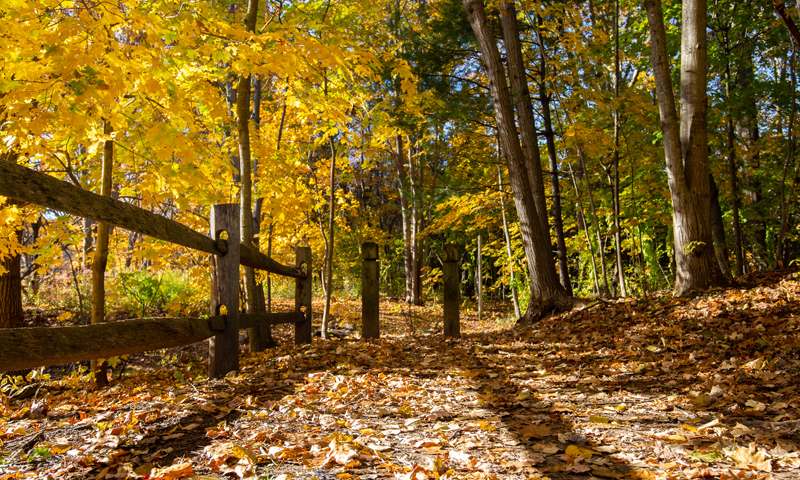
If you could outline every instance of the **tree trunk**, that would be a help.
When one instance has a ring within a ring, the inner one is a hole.
[[[539,211],[536,206],[525,159],[516,130],[512,104],[498,48],[493,35],[481,0],[463,0],[463,4],[480,48],[490,82],[492,102],[499,135],[505,155],[519,220],[522,240],[526,255],[530,277],[531,299],[526,313],[518,320],[517,325],[527,325],[541,319],[545,313],[570,309],[576,302],[566,292],[559,282],[556,273],[547,232],[542,227],[541,215],[546,215],[546,210]]]
[[[409,206],[409,192],[407,191],[408,181],[408,176],[403,164],[404,154],[403,140],[402,135],[396,135],[397,150],[395,158],[396,164],[396,169],[399,181],[398,194],[399,192],[402,221],[404,249],[404,265],[406,290],[405,295],[405,301],[408,303],[413,303],[413,297],[414,285],[413,281],[414,275],[414,261],[413,250],[411,240],[411,226],[413,219]]]
[[[327,288],[325,290],[325,301],[322,320],[321,335],[323,339],[329,339],[328,332],[330,321],[330,310],[333,285],[333,278],[332,267],[334,255],[334,244],[335,206],[335,173],[336,151],[334,145],[333,137],[328,137],[331,156],[331,161],[329,181],[330,185],[329,214],[329,229],[325,260],[325,275]]]
[[[97,236],[94,255],[92,264],[91,324],[105,323],[105,286],[104,279],[108,257],[109,233],[109,224],[105,222],[97,222]],[[104,145],[100,195],[107,197],[111,196],[112,186],[113,156],[113,140],[105,140]],[[107,362],[99,364],[95,361],[91,361],[91,370],[94,374],[97,387],[103,387],[108,385],[107,372]],[[113,131],[109,122],[104,120],[104,134],[109,135]]]
[[[787,143],[787,153],[783,168],[780,189],[780,225],[777,243],[776,253],[773,268],[782,268],[786,266],[789,260],[786,249],[785,238],[789,220],[786,190],[786,180],[788,172],[794,162],[795,137],[793,135],[793,129],[796,113],[796,99],[795,52],[795,45],[792,43],[792,52],[790,60],[791,99],[790,108],[790,115],[788,124]]]
[[[2,261],[2,266],[4,273],[0,274],[0,328],[19,328],[23,326],[22,288],[21,281],[21,253],[6,255]],[[21,241],[21,235],[22,231],[17,231],[18,241]],[[6,205],[10,205],[8,199]]]
[[[581,195],[579,190],[577,181],[574,174],[570,162],[569,167],[570,173],[578,202],[579,206],[578,215],[578,223],[582,225],[590,255],[592,266],[593,280],[594,280],[596,292],[598,296],[602,296],[603,292],[601,290],[598,279],[595,255],[588,226],[585,220],[584,207]],[[607,281],[606,283],[606,289],[607,287]]]
[[[547,209],[546,198],[541,161],[541,157],[532,104],[528,87],[526,72],[524,67],[518,29],[516,9],[513,2],[500,2],[501,19],[508,62],[508,74],[511,91],[511,101],[516,112],[519,125],[519,139],[525,168],[529,177],[529,182],[533,192],[534,205],[538,213],[542,232],[549,238],[549,225],[546,213]]]
[[[411,211],[410,236],[409,240],[411,247],[412,274],[411,279],[411,303],[414,305],[422,305],[420,293],[421,293],[419,231],[420,222],[419,213],[419,201],[418,182],[417,175],[413,152],[411,137],[409,137],[407,149],[409,168],[408,176],[410,189],[411,200],[410,205]]]
[[[737,89],[741,97],[742,110],[736,125],[737,134],[744,143],[743,168],[743,193],[748,202],[751,213],[749,217],[755,228],[753,232],[755,242],[756,258],[762,266],[769,265],[769,254],[766,241],[766,212],[764,212],[762,187],[758,172],[761,167],[760,162],[760,138],[757,120],[757,102],[752,84],[755,77],[755,70],[752,60],[753,51],[748,48],[742,59],[744,66],[740,69],[737,81]]]
[[[241,242],[248,247],[254,247],[253,202],[253,169],[250,132],[251,76],[242,74],[239,78],[236,94],[237,133],[238,139],[239,161],[239,172],[241,184],[240,195],[240,228]],[[258,304],[261,296],[257,291],[255,272],[252,267],[244,267],[244,282],[246,309],[247,313],[258,313],[261,309]],[[275,345],[271,335],[270,327],[248,328],[250,352],[258,352]],[[249,0],[247,13],[244,22],[245,29],[254,34],[258,15],[258,0]]]
[[[706,5],[705,0],[684,0],[682,10],[681,76],[681,120],[679,125],[672,86],[661,2],[657,0],[644,0],[649,23],[652,53],[651,57],[659,106],[666,161],[666,167],[673,208],[674,246],[676,261],[676,279],[674,289],[676,295],[685,296],[696,290],[704,290],[727,283],[714,257],[711,239],[707,131]]]
[[[719,191],[711,173],[709,177],[710,187],[710,203],[711,207],[710,214],[711,224],[715,250],[715,254],[720,268],[724,275],[730,275],[730,265],[728,259],[728,250],[726,240],[724,225],[722,217],[722,213],[719,201]]]
[[[498,144],[498,179],[499,189],[501,193],[500,197],[502,218],[503,222],[503,230],[505,239],[509,265],[510,275],[510,286],[516,318],[521,316],[520,308],[515,281],[513,256],[505,208],[503,188],[502,173],[499,161],[500,153]]]
[[[730,180],[731,196],[731,207],[733,220],[734,240],[735,276],[738,277],[744,275],[744,265],[743,246],[741,230],[739,189],[738,184],[738,167],[736,159],[736,135],[733,121],[732,112],[728,111],[726,122],[728,159],[728,168]],[[729,61],[726,65],[726,98],[729,103],[731,100],[731,80],[732,82]]]
[[[627,293],[622,256],[620,217],[620,195],[619,191],[620,187],[619,174],[619,136],[620,128],[618,108],[615,108],[613,113],[614,121],[614,145],[613,168],[613,194],[614,216],[614,232],[615,246],[618,280],[622,297],[627,297]],[[619,66],[619,5],[618,0],[615,0],[614,32],[615,42],[614,99],[618,102],[619,92],[620,71]]]
[[[539,96],[542,107],[542,114],[544,125],[544,132],[548,153],[552,198],[552,204],[553,226],[555,231],[558,256],[558,267],[560,283],[565,289],[568,295],[573,296],[567,260],[567,252],[564,234],[561,201],[558,160],[555,145],[555,136],[553,131],[550,104],[550,98],[546,88],[546,61],[542,36],[539,29],[538,34],[538,42],[540,58],[540,67]]]

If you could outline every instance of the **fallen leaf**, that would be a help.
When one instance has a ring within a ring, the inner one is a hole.
[[[768,454],[763,450],[755,448],[755,444],[752,444],[748,447],[740,447],[727,456],[740,468],[751,468],[765,472],[772,472],[772,464]]]
[[[155,480],[174,480],[186,477],[192,476],[194,473],[191,463],[187,462],[178,464],[163,468],[151,470],[150,479]]]

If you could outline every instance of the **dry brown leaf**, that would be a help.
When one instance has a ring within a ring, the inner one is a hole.
[[[352,460],[356,459],[358,456],[358,451],[349,445],[341,443],[334,439],[329,445],[330,450],[324,463],[326,464],[332,461],[343,466],[350,464]]]
[[[155,480],[175,480],[186,477],[192,476],[194,473],[191,463],[187,462],[178,464],[163,468],[153,470],[150,474],[150,479]]]
[[[750,468],[765,472],[772,472],[772,464],[768,454],[763,450],[756,448],[754,444],[752,444],[748,447],[742,447],[734,451],[728,455],[739,468]]]

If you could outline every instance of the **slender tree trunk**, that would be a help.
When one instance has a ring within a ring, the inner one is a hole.
[[[327,288],[325,290],[325,302],[322,321],[321,333],[322,339],[329,339],[328,332],[330,321],[330,310],[333,286],[333,276],[332,269],[334,255],[335,197],[335,178],[336,152],[333,137],[328,137],[331,156],[331,162],[329,180],[330,187],[329,210],[329,227],[325,261],[325,275]]]
[[[241,184],[240,193],[240,228],[241,242],[248,246],[255,246],[254,237],[254,222],[255,216],[253,210],[253,177],[254,173],[251,148],[250,124],[251,110],[251,76],[242,74],[239,78],[236,90],[236,104],[239,170]],[[244,284],[246,309],[248,313],[256,313],[263,309],[259,305],[264,293],[258,291],[255,276],[255,270],[251,267],[244,267]],[[250,352],[258,352],[275,345],[269,327],[257,327],[248,329]],[[248,0],[248,7],[244,22],[245,29],[254,34],[258,16],[258,0]]]
[[[546,88],[547,64],[545,56],[543,38],[539,29],[538,34],[538,43],[540,58],[540,67],[539,96],[542,107],[542,113],[549,163],[552,198],[552,204],[553,226],[555,231],[558,254],[558,267],[560,282],[570,296],[573,295],[567,260],[567,252],[564,235],[561,200],[558,160],[555,145],[555,137],[552,125],[550,98]]]
[[[517,325],[527,325],[537,321],[546,313],[569,309],[575,304],[575,300],[569,296],[559,282],[555,270],[548,233],[542,226],[547,223],[541,220],[541,215],[546,215],[546,208],[540,211],[536,206],[525,159],[520,143],[520,138],[516,130],[514,112],[498,48],[481,0],[462,0],[480,49],[490,82],[492,102],[499,135],[506,160],[520,225],[520,230],[528,264],[530,278],[531,298],[527,312],[518,320]]]
[[[515,282],[514,263],[510,237],[508,226],[504,199],[502,173],[499,161],[500,153],[499,144],[498,146],[498,181],[499,189],[501,193],[500,197],[502,218],[503,222],[503,230],[505,239],[509,265],[510,275],[510,286],[515,313],[515,318],[520,318],[521,314],[519,302]]]
[[[787,153],[782,172],[780,191],[781,204],[780,205],[780,225],[777,243],[776,253],[773,268],[780,268],[785,267],[788,262],[788,256],[786,252],[785,238],[789,220],[786,189],[786,180],[788,172],[794,162],[794,158],[795,138],[793,134],[793,126],[796,114],[796,93],[795,56],[795,44],[792,42],[792,53],[790,59],[790,73],[791,89],[790,114],[788,123],[787,144]]]
[[[679,125],[672,86],[661,2],[657,0],[644,0],[649,23],[652,54],[651,59],[656,85],[665,150],[666,166],[673,207],[674,245],[676,261],[676,280],[674,290],[676,295],[684,296],[695,290],[702,290],[727,283],[714,257],[709,216],[710,208],[706,108],[707,75],[706,54],[706,0],[684,0],[682,10],[681,81],[681,120]]]
[[[568,164],[577,199],[579,204],[579,215],[583,225],[587,245],[589,249],[592,266],[593,279],[595,284],[595,288],[598,296],[602,296],[603,294],[600,287],[598,279],[596,262],[595,258],[595,254],[589,230],[585,220],[584,207],[582,199],[577,182],[570,163]],[[607,287],[607,281],[606,283],[606,289]]]
[[[410,235],[409,241],[411,246],[412,275],[411,280],[411,303],[414,305],[421,305],[420,290],[420,273],[419,224],[419,197],[417,175],[414,159],[411,137],[409,137],[407,149],[409,168],[408,176],[411,196],[410,206],[411,210]]]
[[[476,293],[478,305],[478,321],[482,320],[483,303],[482,302],[482,254],[482,238],[480,233],[477,238],[476,266],[477,266],[475,279]]]
[[[413,303],[413,297],[414,285],[413,281],[414,275],[414,261],[413,250],[411,239],[413,217],[409,207],[408,176],[403,162],[405,156],[402,135],[397,134],[396,138],[397,150],[395,158],[399,185],[398,191],[400,200],[403,234],[404,250],[405,292],[405,301],[408,303]],[[408,149],[412,148],[409,144]]]
[[[728,259],[728,251],[721,208],[719,201],[719,191],[712,175],[709,176],[710,188],[710,203],[711,207],[710,214],[711,224],[715,250],[715,255],[720,268],[724,275],[730,275],[730,265]]]
[[[97,222],[97,237],[94,256],[92,265],[91,324],[105,323],[105,275],[108,257],[109,235],[109,224],[104,222]],[[104,145],[100,196],[111,196],[112,184],[113,156],[114,152],[112,140],[105,140]],[[91,361],[91,370],[94,374],[98,387],[108,386],[107,371],[107,366],[105,362],[99,364],[95,361]],[[104,120],[104,134],[110,135],[113,131],[109,122]]]
[[[614,117],[614,140],[613,179],[614,231],[615,247],[618,279],[622,298],[627,296],[627,292],[624,271],[622,252],[622,244],[620,218],[620,194],[619,165],[619,137],[620,127],[618,107],[615,107],[613,115]],[[615,0],[614,34],[615,40],[614,55],[615,53],[614,92],[615,103],[619,98],[619,85],[620,79],[619,56],[619,1]]]
[[[611,292],[608,281],[608,277],[605,258],[605,242],[601,232],[590,181],[585,159],[581,148],[578,145],[578,155],[587,189],[587,194],[598,244],[598,250],[600,261],[604,290],[602,296],[610,296]]]
[[[743,159],[743,194],[748,199],[749,209],[754,212],[750,217],[754,226],[753,237],[755,241],[754,248],[756,258],[763,267],[769,264],[769,253],[766,241],[766,212],[764,211],[762,185],[758,172],[761,168],[760,161],[760,138],[757,117],[757,103],[752,85],[755,77],[755,68],[752,62],[752,49],[746,49],[746,53],[743,58],[744,67],[740,69],[737,84],[742,106],[741,114],[736,125],[737,133],[740,139],[745,145]]]
[[[733,220],[734,240],[735,274],[738,277],[744,275],[744,262],[740,215],[740,203],[738,181],[738,167],[736,159],[736,136],[732,113],[729,108],[727,115],[726,124],[728,159],[728,168],[730,180],[731,196],[731,207]],[[726,91],[726,99],[731,103],[731,81],[732,81],[729,61],[726,64],[726,83],[725,87]]]

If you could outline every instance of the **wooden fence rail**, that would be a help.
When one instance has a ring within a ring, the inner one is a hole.
[[[227,320],[226,316],[214,316],[207,318],[180,317],[176,318],[143,318],[81,326],[0,329],[0,372],[11,371],[119,356],[186,345],[206,340],[224,331]],[[300,311],[268,314],[239,314],[239,328],[243,329],[264,326],[303,322],[305,318]]]
[[[219,377],[238,369],[238,338],[240,329],[294,322],[296,343],[311,343],[311,294],[312,270],[310,248],[296,247],[296,266],[283,265],[253,248],[239,242],[240,219],[237,205],[216,205],[212,207],[210,236],[206,236],[179,223],[130,204],[95,194],[49,176],[6,161],[0,161],[0,195],[113,225],[212,255],[211,313],[209,318],[148,318],[74,327],[0,329],[0,372],[116,356],[184,345],[209,339],[209,377]],[[295,312],[265,314],[255,313],[239,314],[239,264],[295,278]],[[232,243],[221,237],[224,231]],[[220,314],[224,305],[226,314]]]
[[[131,204],[93,193],[47,175],[10,162],[0,161],[0,195],[18,200],[43,206],[59,211],[106,223],[192,249],[215,255],[224,255],[228,248],[226,240],[217,241],[180,223]],[[240,264],[280,275],[303,279],[305,274],[296,268],[281,264],[250,246],[240,245]]]

